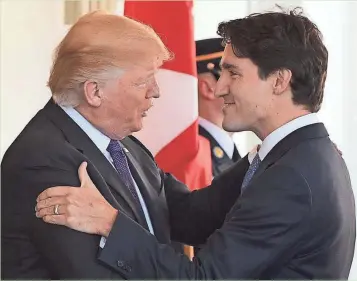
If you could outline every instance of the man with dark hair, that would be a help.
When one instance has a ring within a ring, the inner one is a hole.
[[[198,77],[198,98],[199,120],[199,134],[205,138],[210,142],[212,165],[212,173],[213,177],[217,176],[241,158],[237,148],[232,138],[232,133],[227,132],[222,128],[222,124],[224,116],[222,110],[224,104],[222,99],[218,98],[214,95],[214,91],[221,72],[219,64],[223,54],[222,38],[210,38],[196,41],[196,61]]]
[[[226,44],[221,63],[222,71],[215,94],[225,100],[223,128],[229,131],[253,131],[262,141],[259,151],[254,155],[250,154],[250,166],[242,182],[237,176],[238,168],[243,159],[214,180],[216,185],[235,186],[242,193],[229,212],[221,228],[213,233],[193,261],[177,254],[168,246],[162,245],[146,230],[119,212],[116,222],[107,238],[107,245],[101,252],[101,261],[124,274],[126,279],[302,279],[347,279],[353,258],[355,239],[355,204],[348,171],[344,162],[328,136],[325,126],[319,122],[315,113],[319,110],[322,101],[327,68],[328,53],[322,41],[320,31],[310,20],[296,10],[289,13],[274,12],[263,14],[255,14],[242,19],[221,23],[218,29]],[[40,195],[39,209],[49,205],[44,203],[57,187]],[[78,224],[82,220],[69,211],[66,216]],[[51,212],[50,219],[52,223],[63,224]],[[60,204],[68,205],[65,194]],[[76,189],[66,188],[66,193]],[[122,264],[126,265],[126,271],[121,268]],[[86,175],[84,182],[90,182]]]

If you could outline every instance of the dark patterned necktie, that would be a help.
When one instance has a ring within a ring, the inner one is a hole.
[[[134,198],[136,202],[140,207],[141,211],[142,210],[139,198],[137,193],[132,175],[130,171],[126,155],[119,141],[115,140],[111,140],[107,148],[107,150],[110,154],[113,160],[113,164],[124,183]]]
[[[247,171],[243,180],[243,181],[241,189],[241,193],[243,193],[246,188],[253,177],[253,176],[259,167],[259,166],[261,163],[261,161],[259,157],[259,154],[257,153],[249,167]]]

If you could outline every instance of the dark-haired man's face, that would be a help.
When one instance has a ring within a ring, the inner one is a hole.
[[[275,97],[273,94],[273,89],[272,85],[273,81],[269,78],[262,80],[258,74],[258,68],[249,58],[238,58],[233,52],[231,45],[227,44],[221,61],[222,73],[216,87],[215,95],[224,99],[223,114],[224,112],[223,127],[225,130],[233,132],[248,131],[252,131],[258,134],[261,128],[267,120],[269,114],[272,110]]]

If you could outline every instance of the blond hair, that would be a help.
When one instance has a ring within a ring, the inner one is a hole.
[[[105,83],[106,80],[119,75],[119,71],[131,65],[156,58],[164,61],[169,59],[173,56],[152,28],[146,25],[123,16],[108,14],[101,12],[95,12],[83,16],[74,24],[57,48],[56,48],[54,60],[48,83],[55,101],[59,104],[65,106],[76,106],[80,103],[83,96],[83,83],[89,80],[101,84]]]

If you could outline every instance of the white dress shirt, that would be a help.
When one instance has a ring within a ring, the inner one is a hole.
[[[234,151],[234,145],[235,145],[231,137],[226,131],[209,121],[201,117],[198,118],[199,124],[199,125],[203,127],[206,131],[212,135],[212,136],[222,148],[228,156],[232,159]]]
[[[268,154],[275,146],[278,143],[287,136],[293,132],[303,127],[320,122],[316,114],[317,113],[312,113],[299,117],[285,124],[277,129],[271,133],[265,138],[260,146],[259,152],[259,157],[262,162]],[[251,164],[257,152],[255,147],[248,155],[248,159]]]
[[[110,138],[102,133],[97,129],[77,111],[71,107],[64,107],[60,106],[74,122],[84,131],[97,147],[103,154],[111,164],[114,168],[116,170],[114,166],[113,160],[110,154],[107,150],[107,148],[110,142]],[[153,235],[154,232],[149,214],[144,200],[135,180],[133,179],[136,191],[138,195],[139,200],[144,213],[145,218],[149,228],[149,230]],[[107,239],[103,236],[100,242],[100,247],[103,248]],[[127,152],[126,148],[123,150]]]

